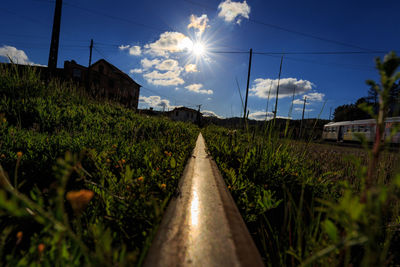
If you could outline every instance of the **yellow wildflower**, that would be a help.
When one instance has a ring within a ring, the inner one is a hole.
[[[142,182],[144,179],[142,176],[138,178],[137,179],[138,182]]]
[[[1,154],[1,156],[0,157],[4,159],[6,157],[5,154]]]
[[[160,188],[161,186],[161,189],[165,189],[166,188],[166,184],[162,183],[164,184],[161,184]]]
[[[127,160],[123,159],[121,160],[122,164],[125,164],[127,162],[125,161]]]

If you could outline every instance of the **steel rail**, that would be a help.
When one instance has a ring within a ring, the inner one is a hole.
[[[215,162],[207,153],[204,139],[200,133],[191,157],[188,161],[179,185],[179,194],[172,199],[163,217],[162,221],[144,262],[144,266],[264,266],[261,257],[229,192]]]

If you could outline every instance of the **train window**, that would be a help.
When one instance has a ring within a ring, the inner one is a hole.
[[[364,126],[359,126],[358,129],[359,132],[364,132]]]
[[[332,129],[332,132],[336,132],[336,128],[334,126]]]

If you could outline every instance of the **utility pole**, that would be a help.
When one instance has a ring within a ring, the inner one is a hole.
[[[248,70],[248,74],[246,90],[246,96],[245,101],[243,121],[245,121],[246,117],[247,104],[248,96],[249,85],[251,69],[252,53],[252,49],[250,49],[249,64]]]
[[[330,107],[330,109],[329,120],[331,120],[332,107]]]
[[[300,127],[300,131],[299,138],[301,138],[302,134],[302,129],[304,117],[305,108],[306,104],[306,99],[308,98],[304,97],[304,101],[302,114],[302,118]]]
[[[57,67],[58,50],[59,46],[60,25],[61,21],[62,0],[56,0],[56,4],[55,8],[53,24],[52,32],[51,43],[48,62],[48,68],[51,76],[54,72]]]
[[[198,106],[197,119],[196,117],[197,124],[200,128],[201,120],[201,116],[200,109],[202,105],[203,104],[196,105]]]
[[[93,43],[93,39],[91,39],[90,48],[89,62],[88,67],[89,69],[91,66],[92,57]]]
[[[274,119],[275,121],[277,113],[278,101],[279,90],[280,82],[281,71],[282,69],[283,56],[282,54],[280,65],[280,69],[279,71],[278,82],[276,96],[276,100],[274,114],[273,120]]]

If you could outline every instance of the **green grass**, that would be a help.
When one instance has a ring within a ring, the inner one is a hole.
[[[250,136],[245,132],[228,130],[221,127],[210,126],[202,130],[209,150],[219,167],[245,221],[264,259],[266,266],[287,266],[310,265],[325,266],[354,265],[375,266],[399,264],[400,260],[397,249],[400,245],[399,222],[399,197],[400,175],[396,174],[399,158],[397,154],[385,153],[382,157],[376,173],[377,185],[364,195],[365,179],[369,158],[368,152],[358,149],[338,148],[277,138],[274,131],[256,132]]]
[[[199,129],[194,124],[175,122],[162,118],[148,118],[137,115],[132,111],[110,102],[92,100],[83,90],[71,85],[52,81],[48,84],[43,83],[31,68],[19,72],[14,69],[0,69],[0,158],[2,187],[0,191],[0,227],[2,234],[0,241],[0,261],[9,266],[28,265],[114,265],[123,266],[141,263],[149,246],[167,203],[175,191],[187,159],[192,151]],[[80,192],[81,196],[73,196],[74,191]]]

